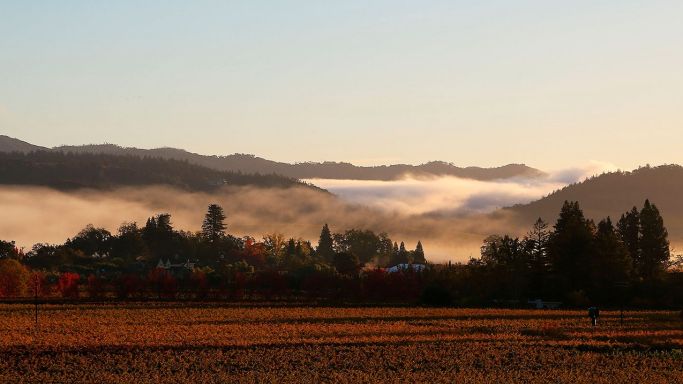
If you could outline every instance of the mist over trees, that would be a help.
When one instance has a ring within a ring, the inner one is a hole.
[[[121,298],[144,297],[169,298],[191,297],[200,298],[212,297],[237,298],[251,295],[270,298],[305,290],[309,295],[338,295],[338,283],[352,291],[354,296],[358,296],[362,290],[360,286],[361,271],[392,266],[397,257],[393,252],[392,241],[386,233],[376,234],[369,230],[352,229],[339,233],[333,233],[327,224],[322,225],[318,246],[304,239],[287,238],[277,233],[265,234],[260,241],[250,236],[238,238],[228,233],[227,215],[218,204],[209,204],[200,231],[195,232],[179,231],[174,228],[171,215],[164,212],[148,218],[142,228],[136,223],[122,223],[116,234],[90,224],[60,245],[36,244],[25,254],[11,242],[0,242],[0,256],[7,262],[1,272],[12,277],[0,277],[6,286],[17,286],[0,293],[4,297],[20,296],[27,294],[26,281],[31,275],[40,280],[42,285],[52,288],[52,293],[70,299],[83,294],[94,299],[115,296]],[[420,242],[416,252],[401,248],[402,261],[412,262],[414,253],[418,255],[417,261],[425,263],[424,251]],[[419,290],[405,297],[419,297]]]
[[[567,306],[601,305],[680,306],[683,299],[683,275],[680,258],[672,258],[666,229],[658,208],[648,200],[640,209],[635,207],[622,215],[616,224],[608,217],[596,223],[586,218],[578,202],[566,201],[562,206],[557,220],[553,226],[538,218],[525,236],[493,235],[486,238],[481,247],[481,256],[466,263],[430,264],[421,240],[412,249],[404,243],[392,240],[388,234],[354,228],[334,233],[326,223],[322,225],[317,245],[300,238],[286,238],[278,233],[265,234],[260,240],[250,236],[236,237],[228,232],[229,217],[218,204],[209,204],[200,231],[192,232],[175,230],[170,214],[161,213],[147,219],[144,226],[124,222],[115,233],[89,225],[60,245],[37,244],[26,253],[10,241],[0,241],[0,296],[11,297],[27,295],[30,289],[39,290],[40,295],[68,298],[88,297],[93,299],[120,298],[266,300],[300,299],[418,303],[433,305],[489,306],[526,306],[528,300],[558,301]]]

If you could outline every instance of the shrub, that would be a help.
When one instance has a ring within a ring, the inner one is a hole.
[[[442,286],[437,284],[433,284],[426,287],[423,291],[421,295],[420,302],[426,305],[433,306],[449,306],[452,302],[452,297],[449,290]]]

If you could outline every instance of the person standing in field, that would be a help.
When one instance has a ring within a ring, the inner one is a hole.
[[[591,320],[592,325],[594,328],[597,324],[597,321],[599,317],[599,310],[597,307],[593,306],[588,309],[588,315]]]

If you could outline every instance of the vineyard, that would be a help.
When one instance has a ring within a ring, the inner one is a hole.
[[[126,304],[54,304],[41,306],[37,326],[33,306],[16,304],[0,305],[0,382],[152,382],[156,383],[195,382],[444,382],[485,383],[494,382],[582,383],[634,382],[663,383],[683,382],[683,321],[677,312],[653,311],[626,312],[622,324],[619,312],[603,311],[598,326],[593,329],[584,311],[488,310],[480,309],[244,307],[222,305],[175,303],[130,303]]]

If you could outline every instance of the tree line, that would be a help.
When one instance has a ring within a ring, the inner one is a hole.
[[[218,204],[211,204],[207,210],[200,231],[192,232],[174,229],[170,214],[164,213],[148,218],[143,226],[133,223],[123,223],[116,233],[89,225],[60,245],[38,243],[26,252],[17,248],[13,242],[0,241],[0,296],[13,297],[35,294],[69,297],[170,298],[197,298],[284,297],[289,295],[338,296],[338,289],[353,291],[347,282],[360,279],[363,270],[398,266],[405,269],[412,263],[426,264],[424,249],[420,241],[412,251],[402,243],[393,242],[386,233],[377,234],[370,230],[350,229],[340,233],[332,233],[328,225],[323,225],[317,247],[305,239],[287,238],[278,233],[267,234],[258,240],[250,236],[236,237],[227,232],[226,214]],[[360,296],[360,287],[352,295]]]
[[[427,262],[421,241],[412,249],[394,241],[386,234],[356,228],[333,234],[328,224],[323,225],[316,246],[307,240],[269,234],[258,240],[250,236],[236,237],[228,233],[225,211],[214,203],[208,207],[200,232],[181,231],[174,228],[169,214],[164,213],[148,218],[144,226],[126,222],[114,233],[89,225],[62,245],[36,244],[27,252],[17,249],[12,242],[0,241],[0,295],[6,297],[27,295],[104,298],[231,299],[310,299],[415,303],[468,306],[525,306],[529,300],[557,301],[568,307],[598,304],[605,306],[680,306],[683,301],[683,275],[680,258],[672,258],[667,230],[657,207],[646,200],[641,209],[634,208],[623,214],[615,224],[609,217],[596,223],[586,218],[578,203],[567,201],[562,207],[553,227],[539,218],[525,236],[491,235],[484,240],[480,257],[461,263],[435,264]]]
[[[482,281],[481,294],[505,300],[522,300],[528,298],[562,301],[578,305],[593,303],[616,306],[622,303],[644,303],[663,302],[680,294],[680,274],[670,273],[675,264],[672,260],[668,234],[658,208],[647,199],[641,209],[635,207],[621,216],[615,225],[608,216],[597,223],[586,218],[578,202],[565,201],[556,223],[551,229],[540,217],[526,236],[518,237],[494,235],[487,238],[481,248],[481,258],[469,260],[468,266]]]

